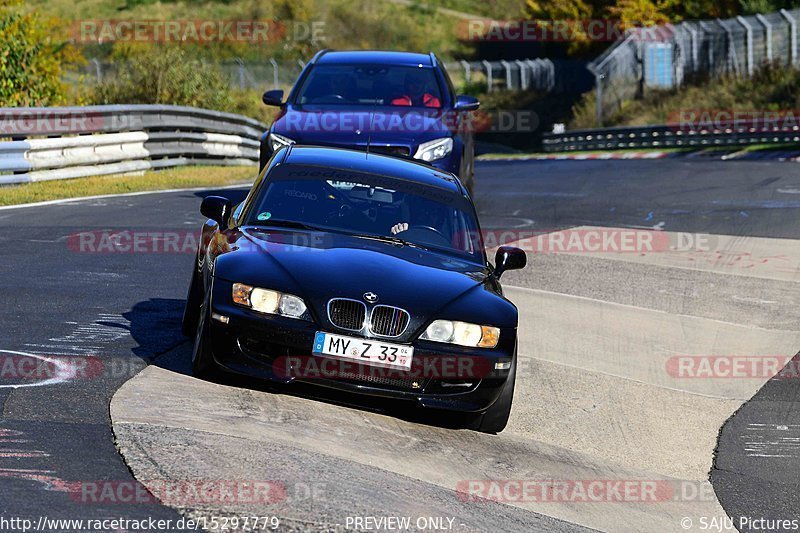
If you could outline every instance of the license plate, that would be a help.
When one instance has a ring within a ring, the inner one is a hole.
[[[321,332],[316,332],[312,353],[321,354],[356,360],[368,365],[410,370],[414,350],[412,346],[387,343],[370,339],[357,338]]]

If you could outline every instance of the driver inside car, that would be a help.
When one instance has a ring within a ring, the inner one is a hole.
[[[391,104],[395,106],[403,106],[426,107],[439,108],[441,105],[439,98],[427,92],[428,88],[428,80],[426,75],[421,72],[412,71],[405,75],[404,84],[404,88],[405,94],[392,100]]]
[[[416,228],[428,228],[433,230],[444,238],[443,232],[446,219],[446,214],[440,205],[434,202],[421,198],[414,198],[412,202],[407,202],[403,209],[404,217],[410,222],[398,222],[389,230],[393,236]]]

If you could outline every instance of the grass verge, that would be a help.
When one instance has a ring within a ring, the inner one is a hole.
[[[111,194],[118,194],[179,188],[207,187],[230,185],[240,183],[251,183],[257,173],[256,166],[193,166],[157,171],[148,171],[139,175],[125,175],[103,176],[48,181],[0,187],[0,205],[14,205],[52,200]]]

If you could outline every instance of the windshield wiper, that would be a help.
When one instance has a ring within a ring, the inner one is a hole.
[[[261,221],[258,223],[252,224],[258,227],[274,226],[292,228],[302,229],[314,231],[325,231],[320,228],[315,226],[300,222],[296,221],[275,219],[268,219],[270,220]]]
[[[408,246],[416,248],[429,249],[424,246],[416,243],[411,242],[395,236],[388,236],[372,234],[352,234],[352,236],[359,238],[376,240],[389,243],[394,244],[398,246]]]

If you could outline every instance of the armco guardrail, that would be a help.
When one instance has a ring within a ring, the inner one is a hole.
[[[123,173],[191,164],[252,165],[258,162],[259,137],[268,126],[253,119],[238,115],[188,107],[160,105],[109,105],[101,106],[50,108],[0,108],[0,184],[14,184],[48,180]]]
[[[739,123],[730,127],[697,127],[675,124],[635,127],[619,127],[596,129],[575,130],[557,134],[552,133],[543,135],[543,147],[546,152],[561,152],[591,150],[616,150],[636,148],[678,148],[687,147],[705,148],[717,146],[744,146],[756,144],[800,143],[800,126],[786,124],[770,126],[762,123]]]

